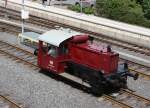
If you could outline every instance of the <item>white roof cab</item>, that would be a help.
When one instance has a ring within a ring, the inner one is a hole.
[[[48,31],[45,33],[41,35],[40,35],[38,39],[45,42],[55,46],[59,47],[60,44],[67,39],[71,38],[73,36],[80,35],[81,33],[74,31],[73,31],[69,29],[60,29],[58,30],[55,29]]]

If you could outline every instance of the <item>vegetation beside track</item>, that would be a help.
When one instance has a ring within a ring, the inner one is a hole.
[[[127,23],[133,24],[150,28],[150,0],[96,0],[96,4],[95,8],[93,7],[83,7],[82,12],[86,14],[93,14],[98,16],[115,20]],[[77,12],[81,12],[81,8],[80,5],[73,5],[68,7],[69,9]]]
[[[150,29],[150,18],[148,12],[149,14],[150,6],[150,0],[140,0],[144,2],[140,2],[137,0],[97,0],[96,3],[96,11],[97,15],[103,17],[115,20],[124,22],[128,23],[142,26],[147,27],[149,27]]]
[[[82,12],[86,14],[94,14],[95,8],[93,7],[83,7]],[[72,6],[68,6],[68,9],[78,12],[81,12],[81,8],[80,5],[70,5]]]

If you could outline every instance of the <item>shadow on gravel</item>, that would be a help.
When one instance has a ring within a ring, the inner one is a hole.
[[[91,94],[94,96],[99,97],[103,95],[103,94],[99,95],[96,95],[92,93],[90,88],[76,82],[66,78],[57,74],[54,74],[54,73],[42,70],[38,72],[41,73],[47,76],[48,76],[53,79],[57,81],[60,81],[68,85],[70,85],[70,86],[79,90],[81,90],[86,93]],[[114,90],[112,91],[112,88],[110,91],[110,87],[108,91],[108,89],[106,90],[104,90],[104,94],[110,94],[113,92],[114,93],[114,92],[118,92],[120,90]]]
[[[50,77],[51,78],[55,79],[56,81],[60,81],[68,85],[69,85],[74,88],[81,90],[86,93],[91,93],[90,90],[91,89],[83,85],[73,81],[64,77],[57,74],[52,73],[47,71],[42,71],[44,70],[40,71],[39,72],[45,75]]]

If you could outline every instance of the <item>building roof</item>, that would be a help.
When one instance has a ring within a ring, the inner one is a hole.
[[[40,35],[38,39],[45,42],[55,46],[59,47],[60,44],[64,41],[72,37],[73,36],[79,35],[82,33],[77,32],[67,29],[61,29],[57,30],[55,29],[53,30],[47,31],[47,32],[41,35]]]

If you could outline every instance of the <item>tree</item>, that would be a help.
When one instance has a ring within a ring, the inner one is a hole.
[[[140,4],[141,6],[143,2],[143,1],[144,0],[136,0],[136,2]]]
[[[97,0],[96,3],[96,11],[98,16],[100,16],[108,18],[115,20],[117,20],[133,24],[138,24],[144,26],[148,26],[145,23],[147,22],[145,18],[144,17],[144,13],[142,9],[141,5],[140,5],[134,0]]]
[[[148,19],[150,20],[150,0],[143,0],[142,6],[143,8],[144,14],[145,12],[144,16]]]

